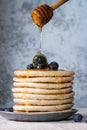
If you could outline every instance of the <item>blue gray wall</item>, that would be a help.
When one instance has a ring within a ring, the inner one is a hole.
[[[58,62],[60,66],[60,69],[67,69],[75,71],[75,78],[73,88],[74,86],[75,96],[75,107],[87,107],[87,53],[87,0],[71,0],[62,6],[54,12],[54,15],[52,20],[44,27],[43,32],[43,45],[42,43],[43,52],[45,53],[49,60],[48,59],[49,62],[54,60]],[[45,3],[49,5],[53,4],[53,3],[58,1],[56,0],[48,0],[50,1],[44,0],[0,0],[0,108],[3,107],[11,107],[13,104],[13,98],[11,90],[13,86],[13,73],[15,69],[25,69],[28,63],[31,63],[33,57],[37,51],[39,46],[39,34],[37,26],[34,25],[31,18],[31,10],[38,6],[39,5]]]

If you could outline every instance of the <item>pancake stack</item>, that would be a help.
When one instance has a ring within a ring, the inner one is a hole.
[[[49,70],[37,70],[33,69],[35,70],[24,70],[14,71],[14,75],[15,75],[13,79],[14,81],[14,86],[12,90],[13,91],[14,101],[14,107],[13,105],[14,112],[52,112],[56,111],[61,112],[67,111],[71,109],[72,109],[74,96],[73,88],[72,86],[74,77],[74,73],[73,71],[69,71]]]

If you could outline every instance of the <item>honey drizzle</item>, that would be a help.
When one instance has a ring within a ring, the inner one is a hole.
[[[26,100],[25,104],[26,108],[26,113],[30,112],[29,111],[28,109],[29,103],[26,101],[28,101],[28,97],[27,99],[26,94],[28,94],[28,92],[26,91],[24,91],[24,100]],[[39,27],[40,39],[39,51],[41,52],[42,50],[42,27]],[[30,71],[26,70],[27,72],[26,78],[30,78],[29,77],[28,73],[29,74],[28,72]],[[25,86],[23,87],[27,88],[26,80],[25,82],[24,80],[25,84],[24,82]],[[60,102],[62,105],[62,100],[60,98]],[[61,96],[64,100],[64,96],[62,95]],[[60,87],[60,89],[61,89],[61,88]]]
[[[40,39],[39,51],[41,52],[42,50],[42,27],[39,27]],[[29,111],[28,109],[29,103],[27,101],[25,103],[26,109],[26,113],[30,112]],[[26,97],[26,93],[27,94],[29,93],[26,91],[24,91],[24,100],[27,100],[29,99]],[[26,70],[27,72],[26,78],[28,78],[29,77],[28,72],[28,70]],[[27,87],[26,80],[25,82],[24,85],[25,83],[24,88],[26,88]]]
[[[39,27],[40,39],[39,51],[41,52],[42,50],[42,27]]]

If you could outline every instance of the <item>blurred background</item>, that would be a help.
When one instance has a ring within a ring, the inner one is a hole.
[[[56,61],[59,63],[60,69],[66,69],[75,71],[75,78],[73,87],[75,92],[75,101],[74,99],[75,106],[73,107],[87,107],[87,0],[71,0],[65,4],[56,10],[55,10],[53,18],[51,19],[49,23],[44,26],[43,31],[43,38],[42,45],[43,51],[47,57],[49,62],[52,61]],[[13,79],[14,73],[13,75],[14,70],[16,70],[25,69],[28,64],[32,62],[32,58],[36,53],[39,47],[40,40],[39,35],[38,27],[34,24],[31,18],[31,11],[36,7],[40,5],[45,3],[49,5],[51,5],[56,2],[58,1],[56,0],[31,0],[33,1],[27,0],[0,0],[0,108],[8,107],[12,107],[13,105],[13,97],[11,89],[12,89],[13,85]]]

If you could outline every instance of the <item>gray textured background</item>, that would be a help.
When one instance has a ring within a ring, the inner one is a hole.
[[[42,47],[44,52],[48,58],[49,62],[53,60],[57,61],[60,65],[60,68],[65,69],[73,70],[76,73],[74,82],[75,100],[75,106],[78,107],[87,107],[87,53],[87,0],[71,0],[55,11],[53,18],[44,28],[43,31],[43,43]],[[39,5],[45,3],[50,5],[58,1],[56,0],[31,0],[33,1],[27,0],[0,0],[0,108],[5,107],[12,107],[13,103],[13,98],[12,94],[11,89],[13,86],[13,71],[16,69],[25,69],[27,64],[32,62],[32,58],[35,54],[36,53],[39,46],[39,34],[37,26],[34,25],[31,18],[31,10],[38,6]]]

